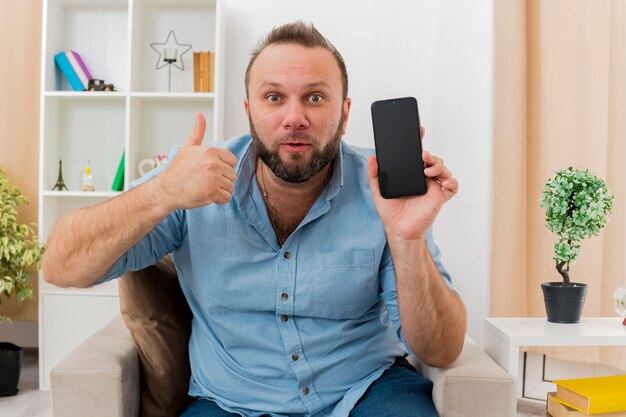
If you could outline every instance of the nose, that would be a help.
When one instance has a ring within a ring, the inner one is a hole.
[[[286,107],[286,113],[283,120],[283,128],[290,130],[299,130],[307,128],[309,124],[305,109],[302,103],[297,100],[292,100]]]

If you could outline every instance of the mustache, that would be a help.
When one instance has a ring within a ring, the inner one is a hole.
[[[313,136],[304,132],[300,131],[295,131],[288,134],[281,136],[278,140],[279,143],[282,143],[294,141],[298,142],[317,143],[317,139]]]

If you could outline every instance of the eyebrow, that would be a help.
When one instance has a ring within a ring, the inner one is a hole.
[[[319,87],[324,87],[328,88],[329,87],[327,83],[323,81],[320,81],[316,82],[310,83],[304,86],[308,89]],[[261,87],[269,86],[274,87],[283,87],[283,83],[266,81],[261,84]]]

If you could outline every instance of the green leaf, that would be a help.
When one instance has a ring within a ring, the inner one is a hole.
[[[591,173],[586,169],[576,169],[569,167],[555,173],[553,177],[547,180],[541,195],[540,204],[545,210],[545,219],[547,228],[558,236],[554,246],[554,259],[557,263],[564,262],[568,265],[580,255],[580,241],[599,234],[600,230],[607,225],[611,211],[614,197],[607,189],[604,181]]]
[[[41,267],[41,259],[46,247],[39,244],[36,234],[36,224],[22,224],[18,222],[18,206],[29,202],[18,187],[10,183],[4,171],[0,167],[0,295],[10,296],[15,292],[19,301],[32,297],[32,290],[30,284],[30,275],[27,268],[34,263],[39,271]],[[0,321],[6,319],[0,316]]]

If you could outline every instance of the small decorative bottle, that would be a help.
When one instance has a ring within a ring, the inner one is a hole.
[[[91,160],[87,160],[85,161],[84,162],[84,166],[82,179],[81,190],[84,191],[95,191],[95,187],[93,184],[93,176],[91,172],[90,161]]]

